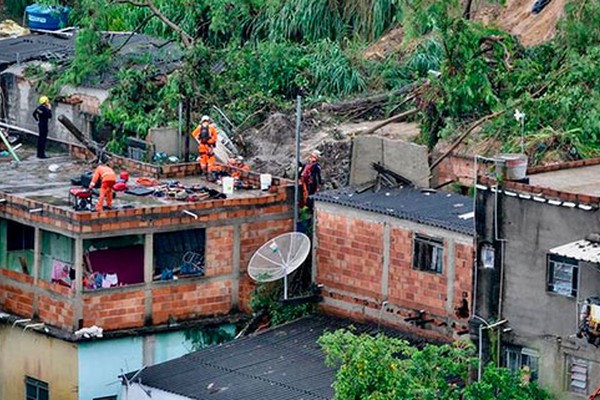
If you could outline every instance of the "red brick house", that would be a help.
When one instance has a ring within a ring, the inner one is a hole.
[[[236,308],[247,310],[252,283],[245,273],[246,264],[255,250],[274,236],[293,229],[293,201],[285,182],[274,178],[274,193],[252,190],[237,192],[228,198],[191,202],[171,201],[149,197],[139,200],[133,196],[117,197],[117,201],[129,207],[98,213],[75,211],[68,203],[69,177],[76,174],[74,169],[64,167],[63,175],[55,179],[66,182],[64,187],[53,182],[42,182],[43,177],[22,177],[23,171],[15,170],[13,182],[10,170],[0,186],[0,227],[3,238],[20,238],[16,240],[0,240],[0,305],[5,311],[22,317],[35,319],[70,332],[94,324],[109,330],[133,328],[162,324],[170,320],[183,320],[229,313]],[[125,166],[135,176],[178,178],[183,183],[200,183],[196,164],[156,167],[123,159],[115,159],[114,164]],[[170,261],[165,252],[178,263],[191,249],[204,258],[204,273],[200,276],[191,276],[176,280],[161,280],[161,268]],[[86,254],[101,272],[118,270],[121,283],[114,287],[91,290],[84,283]],[[53,266],[57,261],[72,268],[71,276],[66,285],[54,283]],[[24,181],[36,187],[23,192],[18,186]],[[258,174],[248,173],[247,179],[258,180]],[[84,168],[74,163],[75,168]]]
[[[315,212],[314,277],[316,282],[323,285],[323,308],[328,312],[354,318],[419,329],[419,333],[448,338],[467,331],[472,292],[473,250],[473,201],[469,197],[412,187],[361,192],[348,188],[320,193],[315,196]]]

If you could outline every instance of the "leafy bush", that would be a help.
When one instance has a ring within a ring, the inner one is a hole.
[[[458,342],[453,345],[426,345],[421,349],[411,346],[407,341],[388,337],[382,334],[375,336],[355,334],[348,330],[342,329],[322,335],[319,342],[326,356],[326,364],[339,367],[333,385],[336,399],[393,400],[397,399],[410,400],[433,399],[459,400],[548,400],[550,396],[534,384],[525,383],[521,377],[504,368],[499,368],[492,365],[488,366],[480,382],[469,383],[469,369],[477,364],[473,345]]]

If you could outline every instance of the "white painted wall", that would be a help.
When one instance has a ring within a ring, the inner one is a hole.
[[[159,389],[142,385],[138,383],[131,383],[129,386],[125,385],[122,386],[122,390],[120,400],[193,400],[190,398],[163,391]]]

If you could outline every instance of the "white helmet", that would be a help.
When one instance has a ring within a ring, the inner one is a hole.
[[[202,115],[201,122],[210,121],[210,117],[208,115],[204,115],[203,117]]]

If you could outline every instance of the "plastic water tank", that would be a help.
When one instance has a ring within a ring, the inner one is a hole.
[[[58,6],[50,6],[38,4],[33,4],[25,7],[26,19],[28,27],[33,29],[54,30],[58,30],[67,26],[67,22],[70,9],[69,7]]]
[[[512,154],[508,153],[506,154],[500,154],[496,156],[496,174],[501,177],[507,180],[523,180],[527,175],[528,157],[524,154]]]

